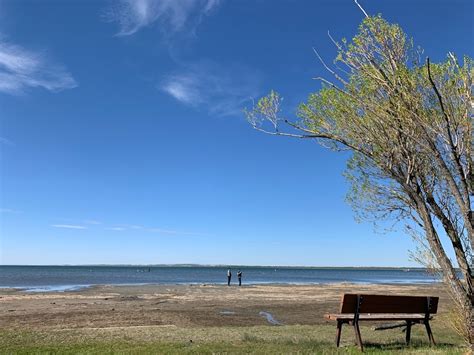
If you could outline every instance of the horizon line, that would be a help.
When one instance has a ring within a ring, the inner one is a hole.
[[[234,268],[241,267],[270,268],[316,268],[323,269],[334,268],[345,269],[349,268],[368,269],[429,269],[422,266],[344,266],[332,266],[324,265],[326,266],[306,265],[255,265],[233,264],[210,264],[188,263],[179,263],[157,264],[128,264],[126,263],[122,264],[118,263],[114,264],[101,264],[93,263],[91,264],[0,264],[0,267],[11,266],[48,267],[46,266],[55,267],[67,266],[78,267],[109,266],[122,267],[128,266],[129,267],[215,267]]]

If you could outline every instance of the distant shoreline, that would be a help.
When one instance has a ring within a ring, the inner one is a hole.
[[[272,265],[250,265],[204,264],[60,264],[56,265],[52,264],[45,265],[29,264],[5,264],[7,265],[0,264],[0,267],[134,267],[141,268],[151,267],[170,268],[174,267],[185,268],[230,268],[252,268],[256,269],[260,268],[264,269],[269,268],[292,269],[316,269],[325,270],[329,269],[348,270],[354,269],[357,270],[402,270],[406,269],[415,270],[429,270],[423,267],[403,266],[316,266]]]

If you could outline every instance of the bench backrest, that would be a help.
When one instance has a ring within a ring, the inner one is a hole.
[[[344,294],[342,300],[340,313],[407,313],[436,314],[438,306],[439,297],[409,296],[387,295],[351,294]]]

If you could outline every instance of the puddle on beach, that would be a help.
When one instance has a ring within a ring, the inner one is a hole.
[[[57,292],[79,291],[90,287],[90,285],[62,285],[58,286],[46,286],[22,287],[17,288],[22,292],[38,293]]]
[[[226,310],[218,312],[222,315],[234,315],[235,313],[234,311]]]
[[[270,324],[275,325],[283,325],[282,323],[275,319],[271,313],[263,311],[262,311],[258,313],[260,314],[258,315],[265,317]]]

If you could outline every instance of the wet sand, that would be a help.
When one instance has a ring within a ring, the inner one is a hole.
[[[440,296],[440,313],[445,313],[450,303],[449,297],[441,284],[425,285],[371,285],[333,284],[331,285],[259,285],[253,286],[181,285],[97,286],[76,291],[62,292],[33,293],[10,289],[0,289],[0,329],[64,329],[151,326],[202,327],[270,325],[278,323],[286,325],[308,325],[329,323],[323,317],[324,313],[337,311],[342,293],[352,292],[390,294]]]

